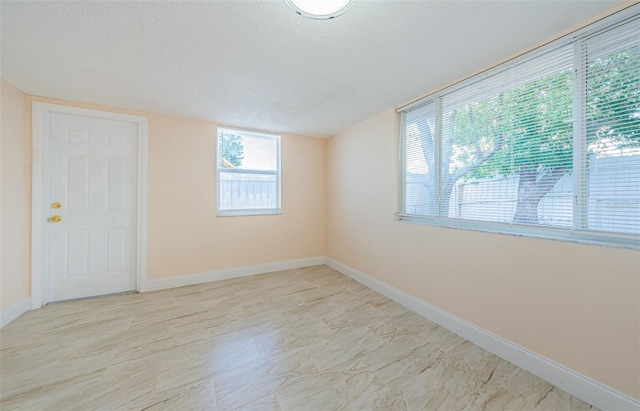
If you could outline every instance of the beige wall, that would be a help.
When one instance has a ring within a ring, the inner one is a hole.
[[[398,195],[398,116],[392,109],[365,121],[330,139],[327,148],[327,256],[354,268],[513,342],[636,398],[640,398],[640,252],[519,237],[431,227],[393,221]]]
[[[216,181],[215,158],[216,124],[209,122],[154,115],[149,115],[149,240],[148,271],[149,278],[156,278],[296,259],[323,256],[325,252],[324,207],[324,140],[282,134],[281,144],[282,158],[282,215],[216,218]]]
[[[216,176],[215,165],[216,123],[206,121],[59,101],[27,96],[26,116],[31,119],[31,102],[35,100],[147,116],[149,125],[148,242],[147,279],[153,279],[304,258],[323,256],[325,252],[324,194],[325,190],[324,173],[325,156],[324,141],[304,136],[282,135],[281,143],[282,159],[282,215],[216,218]]]
[[[1,192],[0,223],[1,248],[0,253],[0,309],[4,309],[30,295],[30,180],[31,176],[30,167],[31,146],[25,135],[25,123],[26,119],[24,107],[25,95],[19,90],[4,81],[0,80],[1,152]]]
[[[152,279],[267,263],[321,256],[325,255],[325,184],[324,180],[325,142],[319,139],[282,134],[282,215],[216,218],[216,185],[215,160],[216,124],[206,121],[94,106],[26,96],[4,81],[2,94],[2,310],[30,294],[30,228],[31,106],[33,100],[147,116],[149,120],[148,242],[147,278]]]

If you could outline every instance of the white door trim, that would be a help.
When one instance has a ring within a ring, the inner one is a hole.
[[[49,227],[47,223],[48,209],[44,200],[49,198],[49,180],[50,142],[48,137],[50,130],[50,117],[52,113],[56,113],[87,116],[102,119],[131,122],[138,124],[138,155],[137,232],[137,291],[142,292],[146,290],[147,225],[148,118],[140,116],[102,111],[34,101],[32,105],[32,173],[31,262],[31,300],[33,308],[38,308],[48,302],[47,290],[48,286],[48,236]]]

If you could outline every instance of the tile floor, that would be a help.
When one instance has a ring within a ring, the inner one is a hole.
[[[3,329],[0,336],[0,409],[5,410],[337,410],[482,410],[594,410],[591,406],[457,336],[324,265],[149,293],[112,296],[50,305],[27,313]]]

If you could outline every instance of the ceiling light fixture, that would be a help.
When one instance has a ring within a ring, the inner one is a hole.
[[[355,0],[285,0],[288,6],[292,8],[296,13],[304,17],[323,20],[332,19],[346,12],[355,2]]]

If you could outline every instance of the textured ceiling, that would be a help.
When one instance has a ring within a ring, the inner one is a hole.
[[[308,20],[294,13],[283,0],[183,2],[105,1],[24,2],[1,0],[1,66],[3,78],[29,94],[96,104],[205,119],[235,126],[326,137],[383,110],[410,100],[547,38],[616,5],[620,1],[374,1],[360,0],[345,14],[333,20]]]

